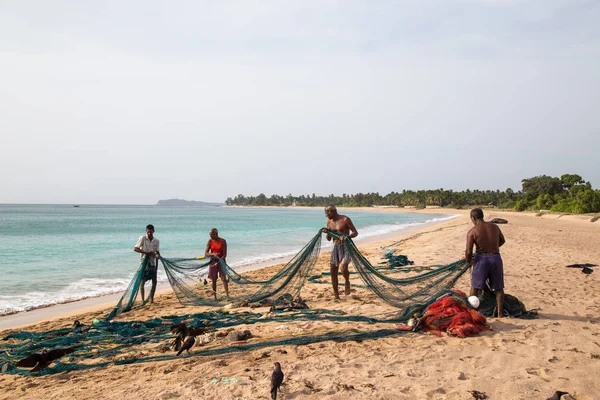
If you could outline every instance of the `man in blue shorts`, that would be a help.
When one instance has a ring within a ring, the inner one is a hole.
[[[467,242],[465,254],[466,261],[473,265],[472,271],[470,296],[477,296],[479,291],[485,289],[487,280],[491,290],[496,294],[497,307],[499,319],[503,316],[504,291],[503,263],[498,249],[505,243],[505,239],[500,229],[496,224],[485,222],[483,212],[480,208],[476,208],[470,211],[471,220],[475,226],[469,230],[467,237]],[[472,256],[474,244],[476,247],[476,251],[474,259]]]

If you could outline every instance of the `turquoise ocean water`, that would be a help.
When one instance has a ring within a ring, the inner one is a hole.
[[[203,254],[210,227],[217,227],[229,246],[228,264],[239,269],[254,263],[295,254],[327,223],[322,209],[260,208],[127,206],[65,205],[0,205],[0,315],[8,314],[104,294],[120,292],[125,289],[139,264],[139,254],[132,252],[137,239],[145,233],[145,226],[151,222],[156,228],[155,236],[160,240],[162,256],[166,258],[193,257]],[[445,215],[386,212],[350,211],[343,213],[352,218],[360,234],[359,239],[402,230],[406,227],[449,218]],[[159,280],[166,280],[160,269]]]

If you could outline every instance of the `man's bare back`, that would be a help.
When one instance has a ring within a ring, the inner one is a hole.
[[[473,244],[475,244],[477,253],[495,254],[499,253],[499,248],[505,241],[502,233],[497,225],[486,222],[482,222],[470,229],[467,236],[467,244],[470,238]]]
[[[468,232],[467,237],[467,243],[465,253],[465,259],[469,264],[473,264],[473,247],[476,246],[476,255],[471,273],[471,287],[470,296],[477,296],[480,290],[483,290],[487,286],[495,292],[498,312],[498,318],[504,315],[503,303],[504,305],[504,284],[503,265],[501,257],[499,253],[499,248],[505,243],[505,239],[500,229],[494,224],[483,221],[483,211],[478,208],[474,208],[470,214],[471,220],[474,225]]]

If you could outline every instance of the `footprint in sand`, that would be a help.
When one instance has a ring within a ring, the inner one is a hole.
[[[537,376],[544,380],[548,382],[552,379],[547,373],[547,371],[551,371],[549,369],[541,368],[540,369],[536,368],[526,368],[526,372],[530,375],[532,375]]]
[[[446,394],[446,393],[445,389],[441,388],[437,388],[437,389],[426,392],[427,397],[430,398],[435,398],[435,399],[439,398],[439,395],[442,394]]]
[[[406,372],[406,374],[407,376],[413,378],[419,378],[423,375],[413,370],[410,370]]]

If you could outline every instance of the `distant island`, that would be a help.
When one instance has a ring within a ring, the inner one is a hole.
[[[177,206],[200,207],[205,207],[210,206],[214,207],[223,206],[223,203],[216,203],[197,201],[191,201],[180,199],[169,199],[167,200],[159,200],[156,205],[161,206]]]

